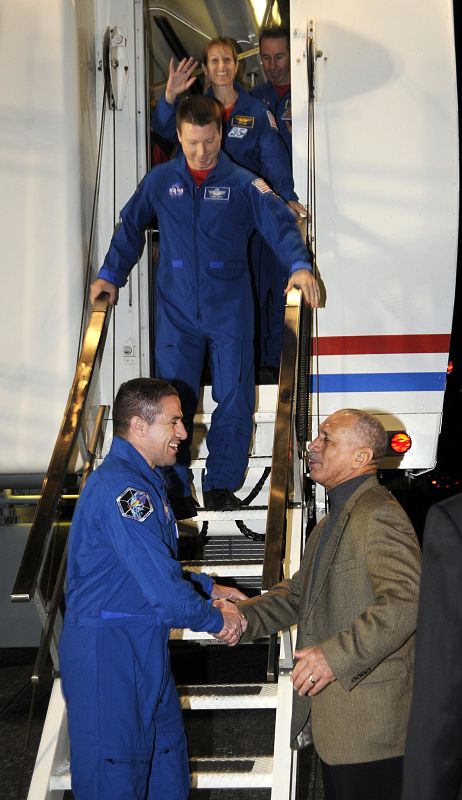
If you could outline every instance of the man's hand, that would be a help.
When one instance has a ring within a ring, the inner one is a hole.
[[[240,601],[248,599],[249,597],[235,587],[220,585],[214,582],[212,590],[211,596],[213,600],[219,599],[223,599],[233,601]]]
[[[286,202],[288,206],[295,214],[298,222],[302,222],[303,220],[310,219],[310,214],[306,208],[303,204],[296,200],[291,200]]]
[[[224,625],[222,629],[219,633],[213,634],[215,638],[222,640],[231,646],[236,645],[247,628],[248,623],[244,616],[234,604],[224,599],[218,599],[213,602],[213,605],[221,610],[224,620]]]
[[[314,647],[301,649],[294,652],[294,656],[297,662],[292,671],[291,677],[294,687],[300,696],[307,694],[311,696],[315,695],[322,691],[328,684],[336,680],[335,676],[325,658],[320,647],[316,646]]]
[[[309,305],[313,308],[318,308],[320,304],[320,290],[316,279],[312,273],[307,269],[298,269],[291,275],[284,291],[285,296],[291,288],[299,288],[302,292],[305,303]]]
[[[197,61],[191,57],[182,59],[175,70],[174,59],[170,59],[169,74],[166,86],[165,97],[169,104],[173,105],[177,96],[188,89],[195,81],[196,77],[191,77],[198,65]]]
[[[103,279],[98,278],[91,284],[90,291],[90,301],[91,305],[94,305],[96,299],[103,293],[107,293],[109,296],[109,305],[113,306],[117,304],[118,301],[119,289],[116,285]]]

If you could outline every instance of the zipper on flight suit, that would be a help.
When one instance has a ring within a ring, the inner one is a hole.
[[[200,279],[197,246],[196,229],[197,216],[196,207],[199,197],[198,193],[203,184],[198,188],[194,183],[193,188],[193,221],[192,219],[193,230],[194,263],[196,282],[196,319],[199,320],[201,319],[199,304],[199,281]]]

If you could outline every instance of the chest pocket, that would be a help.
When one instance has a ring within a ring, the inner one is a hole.
[[[337,574],[349,572],[355,569],[358,563],[357,559],[351,558],[349,559],[332,563],[329,568],[329,572],[332,576],[332,574]]]

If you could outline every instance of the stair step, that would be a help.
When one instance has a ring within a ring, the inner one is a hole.
[[[258,424],[265,423],[274,423],[276,414],[274,410],[258,411],[254,412],[253,417],[254,423]],[[200,427],[204,424],[209,425],[212,417],[212,412],[208,411],[200,410],[194,415],[193,422],[194,426]]]
[[[51,791],[67,790],[71,790],[70,762],[67,760],[55,766],[55,770],[50,776],[49,787]]]
[[[195,517],[187,518],[194,522],[217,521],[223,520],[227,521],[256,519],[266,519],[267,513],[267,506],[246,506],[239,509],[235,509],[227,511],[216,511],[206,510],[199,507]],[[185,523],[185,520],[180,521]]]
[[[278,389],[277,385],[266,384],[256,385],[256,409],[260,411],[271,411],[275,409]],[[212,398],[211,385],[201,387],[199,398],[198,407],[200,410],[213,411],[216,405]]]
[[[254,758],[246,756],[242,757],[224,758],[218,757],[190,759],[191,771],[191,782],[192,788],[209,789],[272,788],[273,756],[259,756]]]
[[[214,578],[218,577],[237,578],[251,576],[262,576],[263,564],[259,559],[254,561],[241,562],[225,562],[219,563],[196,561],[198,562],[182,562],[182,566],[189,572],[196,573],[205,573]]]
[[[257,456],[249,455],[248,469],[258,469],[262,470],[267,467],[271,467],[272,461],[272,457],[270,453],[269,455]],[[203,458],[199,457],[191,460],[190,469],[201,469],[205,468],[206,454]]]
[[[275,709],[277,705],[277,684],[210,684],[204,685],[177,686],[183,710],[213,710],[256,709],[266,708]]]
[[[255,787],[270,788],[272,781],[273,758],[268,756],[250,757],[246,756],[239,758],[212,757],[191,759],[190,763],[191,771],[191,782],[192,788],[206,789],[219,788],[250,788]],[[50,777],[50,791],[71,791],[70,763],[67,761],[57,767],[55,771]]]

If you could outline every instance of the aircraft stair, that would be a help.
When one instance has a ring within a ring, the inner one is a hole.
[[[277,643],[276,637],[230,648],[206,634],[174,630],[170,633],[172,664],[184,714],[190,753],[192,798],[287,799],[296,797],[297,758],[288,746],[292,690],[289,673],[292,663],[291,633],[286,631]],[[259,386],[252,451],[245,483],[238,494],[245,503],[238,512],[211,512],[199,507],[197,517],[179,522],[181,560],[187,569],[206,572],[221,582],[236,585],[248,594],[255,594],[295,571],[300,561],[305,529],[304,471],[295,434],[296,386],[301,380],[297,369],[299,328],[301,313],[300,293],[294,290],[288,299],[279,386]],[[38,681],[50,651],[56,676],[27,800],[48,800],[72,796],[66,714],[60,686],[57,646],[60,631],[66,548],[63,542],[60,567],[50,566],[51,541],[72,456],[77,443],[83,453],[82,485],[98,457],[109,410],[101,406],[90,425],[83,414],[98,368],[110,311],[100,305],[93,310],[65,415],[11,599],[36,601],[43,627],[42,641],[31,681]],[[202,402],[195,419],[193,474],[198,502],[202,503],[201,480],[206,455],[205,434],[213,409],[210,387],[204,387]],[[44,574],[52,590],[44,590]]]

